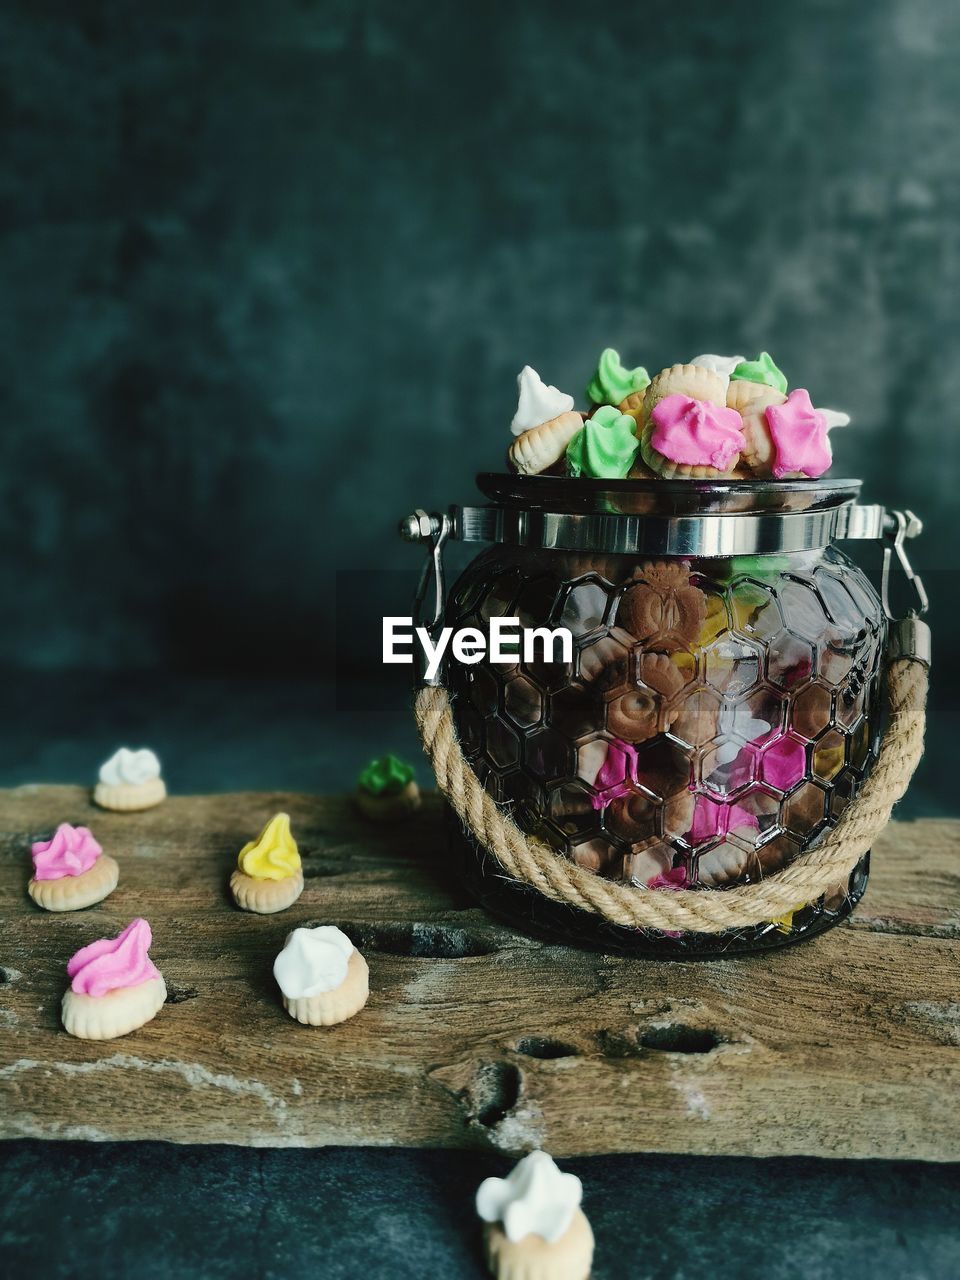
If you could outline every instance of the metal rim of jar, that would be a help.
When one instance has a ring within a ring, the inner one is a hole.
[[[824,548],[835,539],[878,539],[886,530],[887,512],[882,506],[856,503],[861,481],[756,483],[730,482],[614,482],[492,475],[478,475],[478,485],[485,494],[501,499],[492,505],[451,507],[449,537],[467,543],[487,543],[579,552],[719,557],[786,554]]]

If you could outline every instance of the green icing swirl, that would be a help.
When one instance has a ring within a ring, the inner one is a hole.
[[[729,581],[737,577],[746,575],[766,581],[772,581],[791,569],[791,561],[789,557],[771,554],[773,555],[748,555],[733,557],[724,562],[713,562],[710,569],[717,568],[719,578]]]
[[[788,384],[786,378],[767,352],[763,350],[755,361],[745,361],[736,366],[731,376],[731,380],[746,380],[771,387],[782,394],[786,394]]]
[[[361,789],[375,795],[392,795],[400,792],[414,779],[414,770],[412,766],[402,761],[397,757],[389,753],[382,757],[371,761],[359,774],[358,785]]]
[[[635,435],[636,421],[629,415],[620,413],[609,404],[600,407],[573,438],[567,449],[566,457],[572,475],[606,479],[623,479],[629,474],[640,444]]]
[[[647,372],[642,366],[628,371],[622,364],[617,351],[608,347],[601,353],[596,371],[586,390],[586,394],[591,403],[618,405],[629,395],[646,387],[651,382]]]

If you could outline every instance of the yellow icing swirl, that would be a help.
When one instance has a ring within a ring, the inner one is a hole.
[[[238,858],[239,869],[252,878],[262,880],[280,880],[297,874],[301,868],[301,861],[297,845],[291,833],[289,816],[285,813],[277,813],[265,826],[255,841],[248,842],[240,851]]]

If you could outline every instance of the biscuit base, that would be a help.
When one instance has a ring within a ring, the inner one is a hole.
[[[272,914],[289,908],[300,896],[305,886],[301,869],[296,874],[277,880],[253,878],[237,868],[231,874],[230,887],[236,905],[243,910],[259,914]]]
[[[144,1025],[155,1017],[165,1002],[167,993],[163,977],[157,977],[127,988],[121,988],[101,996],[91,996],[67,990],[62,999],[62,1019],[65,1030],[75,1037],[90,1040],[107,1040],[122,1036]]]
[[[730,380],[727,392],[726,405],[744,415],[749,412],[761,411],[770,406],[783,404],[787,397],[772,387],[744,379]]]
[[[360,952],[354,949],[349,958],[346,977],[340,985],[332,990],[307,997],[291,998],[283,995],[283,1004],[288,1013],[301,1024],[313,1026],[331,1026],[343,1022],[358,1013],[366,1004],[369,996],[369,972],[367,964]]]
[[[588,1280],[592,1264],[594,1239],[591,1227],[582,1210],[577,1209],[566,1232],[553,1244],[533,1233],[515,1243],[509,1240],[499,1224],[487,1225],[484,1232],[485,1255],[489,1267],[496,1280]]]
[[[422,799],[416,782],[412,780],[398,793],[376,795],[361,788],[357,791],[355,799],[358,810],[367,819],[374,822],[392,822],[408,817],[421,807]]]
[[[162,777],[139,784],[122,784],[112,785],[98,782],[93,792],[93,800],[100,808],[120,812],[129,812],[149,809],[161,803],[166,797],[166,788]]]
[[[677,364],[663,370],[655,376],[645,389],[644,396],[642,423],[648,423],[657,404],[669,395],[680,394],[694,399],[711,402],[720,407],[725,407],[728,383],[726,379],[716,372],[701,366]]]
[[[63,912],[83,909],[103,900],[116,888],[119,877],[118,863],[108,855],[102,853],[88,870],[77,876],[64,876],[54,880],[39,880],[32,878],[28,884],[28,893],[37,905],[48,911]]]
[[[708,465],[698,465],[682,464],[667,458],[652,445],[652,437],[656,425],[651,421],[647,421],[640,432],[640,456],[644,464],[663,479],[696,479],[713,480],[730,477],[738,465],[740,454],[735,454],[726,472]]]

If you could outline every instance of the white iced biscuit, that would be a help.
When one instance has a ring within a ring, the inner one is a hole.
[[[94,791],[94,801],[102,808],[118,811],[133,811],[147,809],[160,803],[166,797],[166,789],[161,774],[160,760],[152,750],[145,748],[135,751],[122,746],[99,769],[99,779]]]
[[[594,1244],[591,1228],[580,1208],[582,1184],[576,1176],[561,1172],[547,1152],[535,1151],[521,1160],[506,1178],[488,1178],[479,1187],[476,1198],[477,1213],[485,1223],[485,1246],[488,1263],[497,1280],[586,1280],[590,1272]]]
[[[693,358],[690,363],[698,367],[706,368],[717,374],[728,382],[731,375],[738,365],[744,362],[746,358],[740,355],[728,356],[713,354],[704,354]]]
[[[574,409],[574,398],[551,385],[544,383],[537,372],[530,366],[524,366],[518,377],[518,406],[511,424],[512,435],[519,436],[532,427],[537,426]]]
[[[336,926],[320,926],[313,928],[296,928],[288,935],[283,949],[274,960],[273,972],[282,994],[284,1007],[298,1021],[307,1025],[330,1026],[350,1018],[364,1007],[369,995],[369,974],[366,962],[345,934]]]

